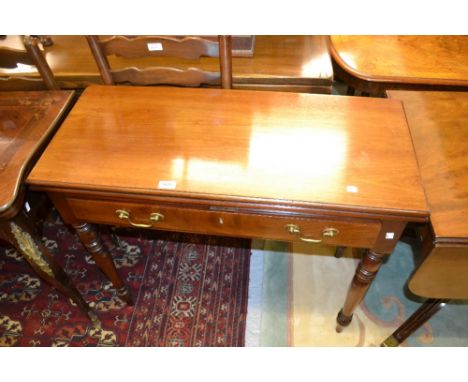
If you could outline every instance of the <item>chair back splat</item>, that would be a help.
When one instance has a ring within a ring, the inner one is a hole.
[[[19,64],[35,66],[42,78],[23,76],[16,74],[12,75],[2,75],[0,78],[0,90],[5,91],[32,90],[41,90],[45,89],[54,90],[58,90],[59,88],[51,69],[46,60],[44,55],[39,46],[39,38],[36,36],[23,36],[22,41],[25,49],[16,49],[6,46],[0,46],[0,67],[4,69],[13,69],[17,68]]]
[[[172,85],[192,87],[197,87],[205,85],[219,85],[223,88],[232,88],[232,57],[231,36],[218,36],[218,40],[191,36],[184,37],[168,36],[113,36],[104,38],[96,36],[86,36],[89,45],[94,56],[104,83],[110,85],[122,84],[139,85]],[[172,57],[179,58],[182,65],[184,60],[198,60],[202,57],[219,57],[220,68],[217,72],[201,70],[197,68],[177,65],[178,67],[168,66],[163,57]],[[114,67],[110,65],[109,55],[125,59],[129,66],[121,67]],[[138,67],[132,66],[132,59],[139,59],[144,57],[149,59],[144,67]]]

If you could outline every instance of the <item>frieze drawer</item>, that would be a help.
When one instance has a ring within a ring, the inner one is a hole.
[[[102,201],[71,198],[67,198],[67,203],[71,208],[76,219],[104,224],[133,227],[228,236],[270,239],[290,241],[301,241],[366,248],[373,246],[380,231],[380,223],[376,221],[360,219],[333,219],[318,217],[303,218],[268,215],[209,210],[185,207],[166,206],[157,204],[114,201]]]

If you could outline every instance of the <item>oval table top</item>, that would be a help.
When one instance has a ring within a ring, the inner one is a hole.
[[[353,76],[364,81],[379,82],[389,84],[396,83],[408,85],[431,85],[468,87],[468,36],[374,36],[335,35],[330,37],[330,53],[336,64]]]

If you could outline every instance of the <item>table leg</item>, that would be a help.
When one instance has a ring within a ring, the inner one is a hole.
[[[55,261],[53,257],[48,251],[37,236],[30,222],[23,212],[19,212],[15,217],[5,221],[0,221],[0,230],[1,236],[15,247],[23,256],[40,277],[57,289],[76,303],[79,308],[90,318],[93,323],[99,324],[99,319],[82,297],[65,272]]]
[[[347,93],[346,94],[350,96],[353,96],[355,94],[355,90],[354,87],[348,85],[347,89]]]
[[[129,290],[119,275],[111,256],[105,247],[95,227],[87,223],[72,224],[78,234],[80,239],[98,266],[109,279],[117,290],[117,295],[129,305],[133,305],[133,301]]]
[[[349,325],[352,319],[353,313],[358,304],[362,300],[376,275],[381,265],[385,255],[369,250],[365,252],[357,269],[346,298],[345,304],[338,314],[336,332],[342,332],[343,328]]]
[[[341,258],[343,255],[346,249],[346,247],[344,246],[337,246],[335,250],[335,255],[334,253],[335,258]]]
[[[445,305],[446,300],[438,299],[427,299],[422,305],[419,309],[418,309],[383,342],[382,342],[381,346],[386,347],[393,347],[398,346],[427,321]]]

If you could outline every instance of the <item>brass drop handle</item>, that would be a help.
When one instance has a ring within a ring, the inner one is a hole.
[[[339,234],[339,230],[335,228],[331,227],[325,228],[322,232],[322,238],[320,239],[315,239],[302,236],[301,231],[299,226],[294,224],[288,224],[284,226],[286,227],[285,228],[289,233],[297,235],[301,241],[307,242],[310,243],[320,243],[322,242],[324,238],[331,238],[336,236]]]
[[[149,219],[151,223],[150,224],[140,223],[136,223],[131,220],[130,213],[127,211],[118,209],[115,212],[118,218],[122,220],[127,220],[130,225],[137,228],[151,228],[155,222],[159,222],[164,220],[164,215],[160,213],[151,213],[149,217]]]

